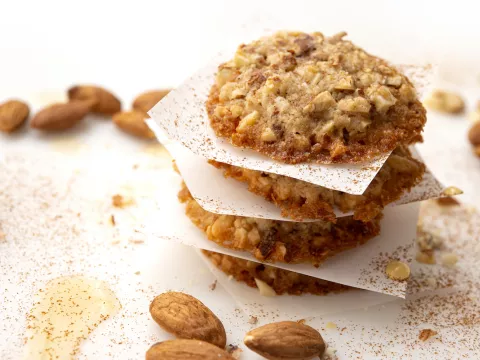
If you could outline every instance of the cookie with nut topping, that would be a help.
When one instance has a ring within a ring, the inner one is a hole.
[[[298,221],[306,219],[315,219],[336,222],[334,207],[344,213],[353,212],[353,219],[367,222],[378,216],[383,210],[385,206],[397,200],[414,186],[420,182],[425,171],[425,165],[413,157],[406,146],[400,146],[394,150],[363,194],[355,195],[331,189],[286,176],[239,167],[209,159],[209,163],[223,171],[225,177],[230,177],[248,184],[249,191],[261,196],[281,209],[282,216]]]
[[[344,40],[345,32],[329,38],[319,33],[308,34],[299,32],[279,32],[273,35],[239,47],[233,59],[220,65],[206,105],[211,125],[217,136],[229,139],[233,145],[253,149],[274,159],[286,163],[314,162],[319,163],[354,163],[363,162],[393,150],[400,144],[408,144],[421,141],[421,135],[426,119],[426,112],[418,98],[412,83],[396,69],[383,60],[369,54],[349,41]]]
[[[225,248],[250,252],[257,260],[271,262],[296,263],[307,262],[318,265],[328,258],[344,251],[365,243],[380,233],[381,214],[367,222],[355,220],[351,217],[338,218],[336,224],[326,221],[298,222],[271,220],[258,218],[216,214],[203,209],[192,196],[184,183],[178,196],[180,201],[186,205],[186,215],[197,227],[205,233],[208,239]]]
[[[321,295],[349,290],[351,287],[283,269],[223,254],[205,250],[201,251],[215,266],[228,275],[233,276],[237,281],[246,283],[249,287],[258,288],[261,295],[266,296],[289,294],[294,295],[300,295],[306,293]]]

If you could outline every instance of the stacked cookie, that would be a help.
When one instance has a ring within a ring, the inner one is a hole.
[[[248,252],[261,262],[308,263],[317,266],[327,258],[362,244],[379,234],[383,209],[419,183],[425,171],[425,165],[413,157],[407,146],[422,140],[421,134],[427,116],[410,80],[384,60],[371,55],[344,39],[345,32],[328,38],[319,33],[280,32],[238,48],[234,58],[220,65],[206,105],[211,128],[219,139],[227,139],[233,146],[251,149],[283,164],[330,164],[334,166],[364,163],[380,156],[389,156],[364,193],[356,195],[270,172],[249,169],[213,160],[209,162],[226,176],[247,184],[249,190],[280,208],[284,221],[213,213],[202,208],[184,184],[179,196],[180,201],[186,204],[186,214],[195,225],[203,231],[208,239],[225,248]],[[345,286],[257,263],[211,252],[205,254],[223,271],[253,287],[264,282],[277,293],[308,293],[323,294],[332,291],[345,290]]]

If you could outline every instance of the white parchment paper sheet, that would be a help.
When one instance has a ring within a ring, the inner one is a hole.
[[[231,178],[225,178],[222,171],[209,164],[206,159],[190,151],[177,142],[169,140],[154,122],[149,125],[155,130],[158,140],[165,146],[175,160],[179,170],[192,195],[202,208],[213,213],[289,221],[294,221],[281,215],[281,209],[262,197],[248,191],[248,185]],[[411,203],[441,196],[444,187],[435,177],[432,173],[427,170],[421,182],[409,192],[404,193],[401,198],[388,206]],[[352,215],[353,212],[342,213],[339,209],[334,209],[337,217]],[[413,149],[413,155],[421,160],[417,152]],[[305,222],[312,221],[305,218]]]
[[[415,238],[419,203],[415,203],[386,209],[381,224],[381,234],[363,245],[344,252],[325,261],[320,267],[316,268],[310,264],[290,264],[276,263],[270,265],[351,286],[397,296],[404,297],[407,285],[405,282],[399,282],[388,279],[384,272],[385,267],[389,260],[396,259],[407,262],[411,262],[413,242]],[[149,217],[145,219],[143,232],[148,235],[168,240],[173,240],[187,245],[222,253],[250,260],[256,260],[249,253],[231,250],[222,247],[207,239],[205,234],[194,225],[185,214],[184,205],[178,202],[177,195],[180,185],[180,179],[172,170],[171,179],[167,182],[173,186],[169,191],[162,190],[163,197],[159,198],[158,211],[152,212]]]

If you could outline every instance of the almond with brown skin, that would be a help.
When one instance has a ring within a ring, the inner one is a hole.
[[[121,112],[115,114],[112,119],[115,124],[121,129],[126,132],[132,135],[143,138],[151,139],[155,137],[154,133],[153,133],[145,122],[149,115],[144,112],[136,110]]]
[[[152,302],[150,306],[150,312],[153,319],[164,329],[179,338],[201,340],[210,343],[224,349],[226,342],[226,334],[223,325],[213,312],[197,299],[190,295],[179,292],[166,292],[156,297]]]
[[[73,101],[66,103],[61,103],[50,105],[43,109],[34,116],[30,124],[32,128],[48,131],[59,131],[68,129],[74,126],[82,120],[88,113],[90,109],[90,105],[88,102],[78,101]]]
[[[81,86],[74,86],[68,90],[68,98],[71,100],[75,100],[90,101],[92,104],[91,112],[106,115],[111,115],[120,111],[121,111],[121,102],[117,97],[107,90],[103,88],[98,86],[83,85]]]
[[[289,321],[284,321],[265,325],[250,331],[246,335],[244,339],[245,345],[253,351],[266,358],[272,360],[302,360],[311,359],[315,357],[319,357],[325,352],[325,344],[319,332],[311,327],[297,322]]]
[[[203,341],[195,340],[182,340],[178,339],[176,340],[170,340],[154,344],[146,353],[146,360],[234,360],[234,358],[226,351]]]
[[[30,111],[28,105],[23,102],[16,100],[10,100],[0,105],[0,131],[7,132],[11,132],[17,129],[25,122],[29,115]]]
[[[480,122],[477,122],[473,124],[468,133],[468,138],[471,144],[476,147],[479,146],[480,146]]]
[[[170,89],[163,90],[156,90],[145,92],[136,97],[132,105],[133,109],[142,111],[147,112],[154,106],[164,97],[172,90]]]

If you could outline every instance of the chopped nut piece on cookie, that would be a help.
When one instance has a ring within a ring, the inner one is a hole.
[[[257,286],[261,295],[263,296],[270,297],[276,296],[276,292],[266,283],[263,281],[259,279],[256,278],[254,279]]]
[[[410,276],[410,270],[409,266],[405,263],[397,260],[393,260],[388,263],[388,264],[386,268],[386,273],[389,278],[393,280],[402,281],[407,280]]]
[[[426,106],[432,109],[440,112],[449,113],[455,114],[463,112],[465,107],[465,103],[462,97],[456,93],[440,90],[434,90],[430,95],[425,101]]]

